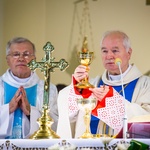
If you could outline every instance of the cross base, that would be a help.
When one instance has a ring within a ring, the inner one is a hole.
[[[39,126],[40,124],[39,130],[37,130],[34,134],[29,137],[31,139],[56,139],[61,138],[50,128],[53,122],[53,121],[48,114],[48,109],[44,109],[43,112],[42,116],[38,120]]]

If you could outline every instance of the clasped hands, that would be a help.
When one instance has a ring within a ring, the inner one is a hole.
[[[76,81],[79,82],[84,79],[87,78],[87,79],[89,78],[88,71],[90,68],[89,66],[79,65],[75,70],[73,75]],[[109,86],[103,85],[102,86],[93,88],[89,88],[90,92],[91,90],[93,94],[96,99],[100,101],[103,99],[108,92],[109,90]]]
[[[21,109],[25,115],[28,115],[26,116],[30,115],[30,105],[27,98],[25,89],[21,86],[17,91],[12,99],[9,104],[9,113],[13,113],[17,108],[21,108]]]

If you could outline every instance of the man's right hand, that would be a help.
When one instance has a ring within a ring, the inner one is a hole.
[[[75,70],[73,75],[76,81],[80,82],[82,79],[87,78],[89,77],[88,72],[89,68],[90,70],[89,66],[79,65]]]
[[[20,92],[21,92],[20,88],[19,88],[12,99],[9,104],[9,113],[13,113],[18,107],[18,104],[21,98],[21,96]]]

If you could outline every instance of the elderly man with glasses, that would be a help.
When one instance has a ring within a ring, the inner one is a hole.
[[[36,72],[30,70],[30,69],[27,65],[31,60],[36,58],[35,53],[35,47],[33,43],[29,40],[25,38],[21,37],[16,37],[11,40],[7,43],[6,52],[6,58],[9,68],[0,78],[0,134],[0,138],[13,139],[28,138],[32,134],[38,129],[37,119],[41,116],[40,112],[42,109],[43,103],[43,99],[44,81],[39,79]],[[58,115],[57,104],[57,91],[56,86],[50,83],[50,101],[49,99],[51,113],[50,114],[54,121],[54,123],[51,128],[56,131]]]

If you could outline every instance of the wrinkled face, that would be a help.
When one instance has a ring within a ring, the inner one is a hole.
[[[26,66],[28,65],[27,64],[33,59],[35,59],[34,53],[32,45],[28,42],[24,42],[22,43],[16,43],[11,45],[10,47],[10,51],[8,55],[6,57],[7,63],[11,70],[14,75],[20,78],[26,78],[30,76],[31,72],[30,68]]]
[[[106,69],[107,69],[109,73],[115,75],[120,74],[120,72],[118,67],[119,66],[115,64],[115,60],[116,58],[120,58],[122,60],[121,67],[123,73],[128,67],[129,65],[130,56],[131,58],[132,49],[129,49],[128,53],[123,44],[123,40],[122,36],[116,33],[115,34],[111,34],[106,37],[103,41],[101,47],[101,55],[103,64],[105,68]]]

